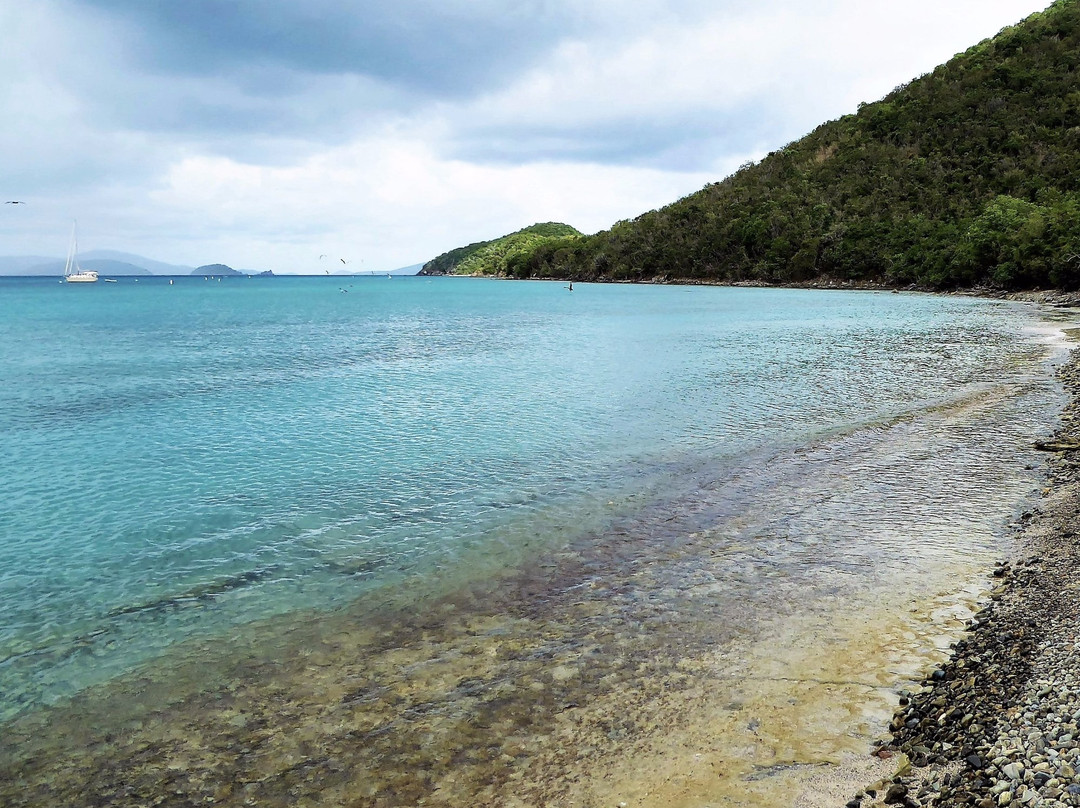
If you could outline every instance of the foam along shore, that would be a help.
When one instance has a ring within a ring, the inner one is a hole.
[[[890,727],[893,736],[876,751],[877,758],[898,760],[897,774],[855,794],[848,804],[850,808],[898,804],[910,806],[974,805],[983,808],[1012,805],[1080,806],[1080,535],[1077,531],[1080,512],[1080,352],[1077,348],[1058,372],[1070,398],[1056,436],[1040,446],[1052,454],[1048,484],[1039,506],[1023,515],[1014,558],[999,565],[992,573],[998,584],[989,603],[973,618],[965,638],[956,643],[950,661],[932,671],[918,692],[903,695]]]

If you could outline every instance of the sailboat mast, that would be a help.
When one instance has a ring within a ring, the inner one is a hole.
[[[76,272],[79,270],[77,260],[77,238],[76,229],[77,221],[73,220],[72,232],[69,244],[69,249],[64,272],[65,277],[72,274],[73,267]]]

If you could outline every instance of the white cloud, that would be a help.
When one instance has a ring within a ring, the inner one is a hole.
[[[1041,0],[955,0],[949,5],[923,0],[895,4],[834,0],[809,7],[773,0],[740,12],[726,11],[691,20],[650,18],[642,27],[563,42],[543,61],[506,87],[446,112],[469,154],[483,154],[485,137],[491,139],[497,156],[498,132],[517,132],[539,144],[552,142],[552,131],[587,135],[601,128],[663,127],[670,142],[713,130],[717,159],[723,161],[730,152],[779,147],[824,121],[856,110],[858,103],[877,100],[896,86],[934,68],[961,50],[1041,7]]]
[[[538,221],[561,220],[591,232],[696,190],[713,177],[711,173],[680,173],[567,163],[536,163],[511,167],[478,165],[440,158],[422,138],[399,134],[365,140],[312,157],[296,166],[274,167],[242,164],[226,158],[190,157],[171,167],[165,184],[151,195],[151,204],[186,235],[171,248],[189,263],[220,261],[236,266],[310,272],[319,272],[318,254],[354,260],[353,269],[382,270],[424,261],[444,251],[471,241],[495,237]],[[198,255],[184,245],[189,240],[202,246]]]

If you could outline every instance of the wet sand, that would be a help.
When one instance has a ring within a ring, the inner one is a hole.
[[[992,542],[942,549],[965,540],[963,523],[936,548],[890,535],[899,526],[881,526],[882,545],[801,535],[782,503],[763,504],[753,515],[728,513],[737,479],[688,501],[657,503],[628,526],[616,524],[506,574],[428,599],[406,590],[332,614],[318,613],[249,626],[217,641],[188,642],[141,670],[4,726],[0,754],[0,804],[7,806],[190,805],[329,806],[729,806],[816,805],[849,798],[854,784],[891,774],[896,762],[866,755],[892,715],[898,689],[949,658],[949,647],[989,593]],[[837,439],[807,448],[786,461],[809,503],[806,519],[827,521],[866,494],[858,473],[866,447]],[[932,415],[967,422],[1004,393],[987,392]],[[809,470],[847,451],[849,477],[820,483]],[[908,465],[906,422],[901,418],[879,429],[900,431],[891,462]],[[765,528],[782,524],[793,532],[765,538]],[[850,501],[833,489],[850,485]]]

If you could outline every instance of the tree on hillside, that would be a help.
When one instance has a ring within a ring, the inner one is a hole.
[[[1013,288],[1055,285],[1076,288],[1080,235],[1077,198],[1080,188],[1080,1],[1060,0],[1051,7],[973,47],[938,68],[849,115],[816,128],[812,133],[690,196],[589,237],[540,243],[508,264],[504,271],[515,276],[623,280],[802,282],[817,278],[947,287],[982,284]]]

